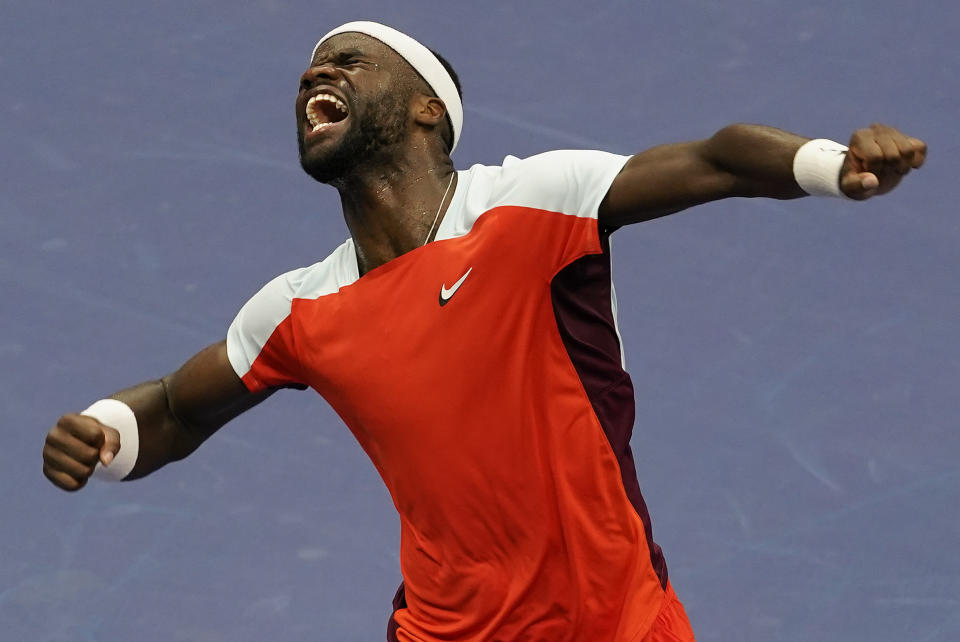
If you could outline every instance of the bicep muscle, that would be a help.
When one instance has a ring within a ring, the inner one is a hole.
[[[695,141],[655,147],[633,156],[614,180],[600,207],[599,216],[601,224],[612,227],[649,220],[677,212],[692,206],[735,195],[736,181],[734,175],[719,168],[709,161],[703,151],[706,141]]]
[[[170,412],[184,427],[201,433],[210,434],[236,416],[258,404],[272,394],[273,389],[257,393],[251,393],[232,367],[227,355],[226,342],[222,341],[206,348],[187,361],[182,367],[164,379]]]

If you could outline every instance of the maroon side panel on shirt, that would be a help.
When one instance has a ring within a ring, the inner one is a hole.
[[[388,620],[387,635],[386,642],[399,642],[398,632],[399,626],[394,616],[396,611],[407,607],[405,596],[405,586],[402,581],[393,600],[393,612]]]
[[[635,415],[634,389],[629,374],[622,368],[620,341],[616,331],[611,300],[611,271],[609,233],[601,233],[602,254],[589,255],[576,260],[558,273],[551,284],[553,307],[562,340],[619,463],[623,485],[630,501],[644,524],[652,565],[665,590],[668,578],[665,561],[660,548],[653,540],[651,521],[637,478],[630,442]]]

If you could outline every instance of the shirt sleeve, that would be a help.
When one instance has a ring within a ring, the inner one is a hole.
[[[543,153],[523,160],[510,157],[505,158],[501,176],[502,198],[504,203],[529,208],[532,212],[543,214],[542,220],[528,226],[531,244],[557,269],[585,254],[601,252],[598,210],[613,181],[630,157],[599,151],[577,150],[561,150]]]
[[[599,206],[614,180],[630,157],[597,150],[558,150],[543,153],[523,159],[509,156],[503,162],[504,178],[508,183],[515,182],[520,183],[511,186],[516,202],[521,205],[523,200],[531,200],[545,204],[550,209],[573,215],[596,219]]]
[[[301,366],[297,355],[294,330],[290,314],[298,283],[303,269],[278,276],[266,285],[243,306],[228,329],[227,338],[227,354],[232,367],[251,392],[258,392],[268,388],[290,386],[302,386]]]

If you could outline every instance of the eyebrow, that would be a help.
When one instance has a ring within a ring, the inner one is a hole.
[[[318,52],[311,63],[315,64],[329,60],[343,60],[347,58],[357,56],[362,57],[366,57],[368,54],[361,49],[354,47],[352,48],[340,49],[325,53]]]

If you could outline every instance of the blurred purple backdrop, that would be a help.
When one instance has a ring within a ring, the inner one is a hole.
[[[639,402],[634,446],[640,477],[676,588],[702,642],[848,640],[945,642],[960,639],[960,394],[960,285],[960,231],[955,204],[960,55],[957,5],[946,2],[603,1],[506,3],[223,1],[143,3],[92,1],[7,3],[0,24],[0,298],[0,414],[7,443],[0,465],[5,491],[0,502],[0,618],[8,640],[381,640],[398,576],[397,519],[375,470],[325,403],[311,393],[283,392],[223,430],[191,458],[131,485],[93,484],[74,496],[55,490],[40,473],[43,436],[58,416],[132,383],[167,373],[202,346],[220,339],[239,306],[271,276],[326,256],[346,235],[335,191],[312,183],[297,165],[293,113],[296,84],[316,37],[349,19],[381,19],[420,38],[452,60],[464,83],[467,124],[455,160],[459,168],[555,148],[590,147],[630,154],[657,143],[704,137],[729,121],[764,122],[804,134],[844,140],[857,125],[886,121],[930,142],[930,163],[891,196],[864,204],[818,199],[799,202],[728,201],[620,231],[613,240],[622,329]]]

